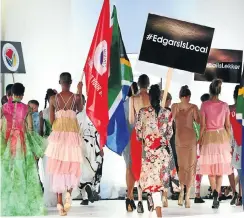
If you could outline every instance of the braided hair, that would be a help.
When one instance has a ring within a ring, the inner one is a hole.
[[[44,109],[46,109],[47,105],[48,100],[49,102],[50,97],[56,94],[56,92],[52,89],[47,89],[46,95],[45,98],[45,104]]]
[[[157,115],[158,115],[159,112],[161,107],[160,104],[161,95],[161,91],[159,86],[157,83],[156,85],[152,85],[150,88],[149,93],[150,103],[154,110],[155,110]]]

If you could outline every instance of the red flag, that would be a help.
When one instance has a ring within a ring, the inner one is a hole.
[[[100,14],[99,18],[88,55],[85,65],[84,69],[86,85],[87,93],[87,97],[86,112],[88,116],[94,125],[100,135],[100,146],[102,147],[105,145],[107,137],[107,128],[109,120],[108,111],[108,75],[110,67],[110,48],[112,36],[112,32],[110,26],[110,9],[109,0],[104,0],[103,6]]]

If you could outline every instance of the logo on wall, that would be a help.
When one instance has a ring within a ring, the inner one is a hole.
[[[22,50],[21,43],[19,42],[13,42],[5,41],[1,41],[1,73],[26,73],[25,68]]]
[[[107,43],[104,39],[102,42],[100,42],[96,48],[94,58],[94,66],[98,74],[102,76],[103,74],[107,72]]]
[[[19,65],[19,57],[18,53],[16,49],[12,44],[8,43],[6,43],[3,47],[2,51],[2,55],[3,61],[7,69],[8,69],[13,72],[14,72],[18,69]]]

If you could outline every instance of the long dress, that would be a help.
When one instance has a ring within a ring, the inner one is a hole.
[[[100,176],[96,177],[100,168],[102,167],[103,159],[100,154],[100,143],[99,145],[100,138],[98,133],[95,127],[89,118],[86,114],[84,110],[83,112],[79,113],[77,116],[81,131],[81,135],[83,139],[84,146],[83,147],[83,162],[81,168],[82,174],[80,180],[80,184],[79,188],[82,193],[84,190],[84,188],[87,184],[91,185],[95,192],[96,187],[95,186],[100,183]]]
[[[168,190],[170,182],[170,168],[171,156],[168,148],[167,147],[171,138],[173,133],[172,124],[172,119],[171,112],[165,109],[161,108],[157,116],[154,109],[152,107],[148,107],[140,110],[136,124],[136,128],[137,136],[139,140],[143,141],[142,156],[142,166],[141,171],[140,178],[139,182],[143,191],[152,193],[161,191]]]
[[[57,197],[55,193],[51,192],[50,191],[50,177],[48,173],[46,173],[47,163],[48,158],[46,157],[48,156],[44,155],[43,160],[44,178],[44,198],[45,206],[48,207],[53,207],[57,205]],[[50,108],[47,108],[42,111],[43,115],[44,125],[44,137],[46,141],[47,139],[51,133],[51,127],[52,129],[50,122]]]
[[[197,140],[195,131],[193,125],[194,117],[198,117],[198,109],[196,105],[191,105],[188,109],[184,110],[180,109],[178,103],[175,106],[175,113],[176,135],[176,148],[178,163],[179,170],[178,174],[180,183],[182,185],[186,185],[187,187],[191,187],[195,180],[197,161]]]
[[[27,105],[19,102],[9,102],[5,104],[2,109],[3,115],[3,122],[1,128],[1,204],[1,216],[40,216],[45,214],[41,185],[40,184],[35,157],[39,158],[44,155],[44,146],[42,138],[38,134],[33,131],[31,114]]]
[[[199,162],[200,166],[200,174],[205,175],[218,175],[220,176],[225,175],[229,175],[232,173],[231,160],[231,152],[230,139],[230,135],[225,128],[225,123],[226,117],[230,116],[230,112],[229,107],[225,102],[219,101],[212,101],[210,100],[203,103],[201,107],[201,113],[205,118],[206,125],[206,129],[203,135],[201,142],[201,149]]]
[[[75,108],[76,96],[74,95],[71,96],[72,102],[71,107],[67,110],[64,109],[69,101],[65,102],[60,93],[55,97],[56,107],[55,119],[52,126],[52,131],[48,139],[48,145],[47,149],[45,153],[48,158],[47,165],[47,172],[50,177],[50,191],[52,192],[61,194],[65,192],[69,189],[77,189],[79,184],[81,173],[82,151],[82,141],[81,137],[79,133],[80,130],[76,115]],[[64,108],[59,107],[59,102],[58,95],[61,97],[64,103]]]

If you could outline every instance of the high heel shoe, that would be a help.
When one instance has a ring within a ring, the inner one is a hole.
[[[144,209],[142,201],[139,201],[137,207],[137,213],[144,213]]]
[[[218,194],[219,193],[215,190],[214,189],[213,196],[213,203],[212,208],[214,209],[218,209],[219,207]]]
[[[64,209],[67,213],[70,209],[71,207],[71,194],[68,192],[66,192],[65,200]]]
[[[178,200],[178,204],[179,206],[183,206],[184,196],[184,190],[185,189],[181,190]]]
[[[126,202],[126,208],[127,212],[133,212],[133,206],[131,204],[131,200],[128,198],[127,197],[125,204]]]
[[[64,209],[64,208],[61,204],[57,204],[57,208],[59,212],[59,215],[62,216],[66,216],[67,214],[67,213]]]
[[[230,203],[230,205],[232,205],[236,204],[236,203],[238,199],[238,194],[239,193],[235,192],[234,191],[232,199]]]

